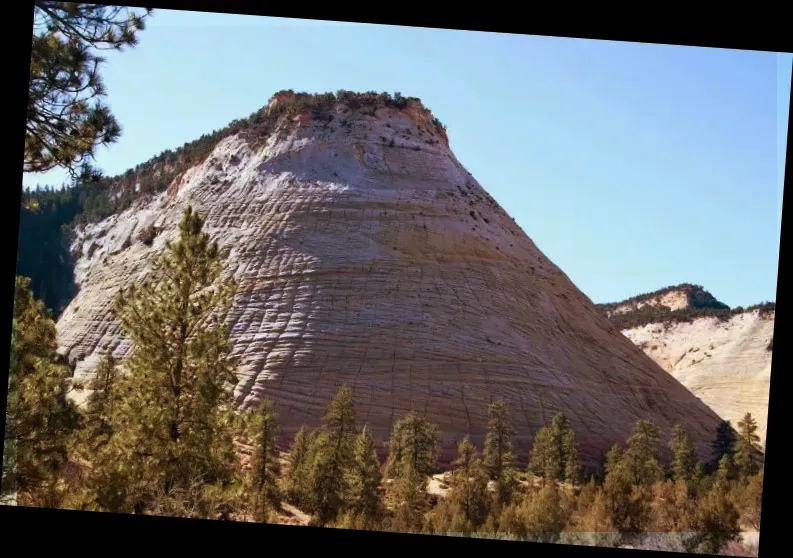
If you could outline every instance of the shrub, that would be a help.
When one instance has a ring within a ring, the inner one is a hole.
[[[152,246],[153,242],[159,231],[158,232],[152,223],[138,232],[137,239],[138,240],[147,246]]]

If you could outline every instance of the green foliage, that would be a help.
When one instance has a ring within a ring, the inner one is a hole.
[[[716,468],[723,456],[727,455],[732,456],[734,453],[734,447],[736,439],[736,434],[729,421],[721,421],[717,428],[715,437],[711,444],[712,458],[711,465]]]
[[[316,433],[310,431],[303,425],[295,436],[289,455],[289,465],[284,484],[287,497],[293,504],[302,507],[310,507],[310,491],[308,483],[309,474]]]
[[[722,321],[728,320],[734,316],[745,312],[758,311],[761,316],[768,316],[775,313],[775,302],[765,302],[745,308],[739,307],[733,309],[716,299],[699,285],[682,284],[677,286],[672,286],[650,293],[639,295],[618,303],[598,304],[598,308],[607,316],[613,325],[620,329],[629,329],[643,326],[652,323],[662,323],[669,325],[676,323],[688,323],[698,318],[709,317],[714,317]],[[688,297],[688,307],[677,310],[672,310],[665,306],[646,305],[638,309],[638,304],[674,291],[681,291]],[[631,306],[633,310],[623,313],[608,315],[621,306]]]
[[[490,479],[496,481],[496,504],[500,505],[510,501],[516,485],[516,458],[511,440],[514,430],[510,422],[509,412],[504,401],[496,401],[490,405],[489,410],[490,418],[485,441],[484,456],[484,464]]]
[[[740,523],[754,529],[760,530],[760,525],[764,476],[764,471],[762,468],[759,473],[747,481],[738,491],[737,498],[737,507],[740,514]]]
[[[656,455],[656,447],[660,440],[660,434],[656,425],[649,420],[640,420],[635,424],[632,434],[628,439],[624,450],[618,445],[613,446],[607,455],[606,474],[603,490],[603,497],[610,524],[622,532],[640,533],[644,531],[650,520],[652,497],[652,485],[663,479],[664,474],[663,469]]]
[[[657,426],[650,420],[638,420],[634,426],[633,432],[627,441],[622,460],[632,484],[640,486],[648,486],[662,479],[664,475],[664,471],[656,453],[656,449],[660,441],[660,432]]]
[[[552,484],[548,484],[538,492],[532,492],[527,495],[522,508],[522,513],[527,539],[537,542],[556,542],[568,519],[568,515],[562,503],[558,489]]]
[[[675,424],[670,442],[670,448],[673,454],[672,463],[672,471],[674,480],[678,481],[691,482],[697,480],[697,469],[698,463],[694,446],[692,440],[688,434],[680,424]]]
[[[339,391],[330,404],[327,412],[323,419],[322,427],[313,444],[311,465],[309,476],[312,508],[320,525],[325,525],[335,520],[348,506],[350,490],[350,473],[355,469],[355,452],[356,438],[358,433],[354,403],[350,389],[345,384]]]
[[[15,286],[11,362],[4,445],[11,450],[3,465],[2,495],[6,497],[15,493],[18,504],[41,507],[57,507],[63,497],[61,475],[67,460],[67,437],[79,426],[77,410],[66,399],[65,385],[69,370],[60,364],[56,352],[57,347],[55,325],[43,304],[34,298],[29,288],[29,279],[17,276]]]
[[[278,486],[281,471],[277,441],[279,429],[277,415],[270,401],[264,399],[258,408],[246,416],[247,421],[245,428],[254,451],[251,466],[252,473],[251,477],[253,520],[259,522],[267,522],[270,510],[280,507],[281,492]]]
[[[16,481],[17,444],[15,433],[15,419],[18,407],[19,363],[17,346],[18,338],[18,329],[15,315],[12,319],[12,325],[10,349],[9,375],[5,417],[4,444],[2,468],[2,475],[0,483],[0,503],[15,499]]]
[[[551,427],[544,427],[537,432],[531,452],[529,464],[529,471],[547,481],[567,480],[569,482],[575,482],[580,473],[577,444],[574,432],[569,422],[563,413],[557,413],[553,418]]]
[[[113,356],[108,353],[102,359],[94,372],[94,376],[89,384],[89,388],[92,392],[88,399],[85,414],[85,428],[90,446],[105,445],[112,435],[112,420],[114,408],[119,400],[115,389],[118,378],[117,363]]]
[[[403,532],[421,532],[424,525],[424,516],[428,508],[426,489],[427,477],[436,471],[440,450],[440,433],[438,427],[414,412],[410,412],[395,424],[388,444],[389,454],[385,473],[393,478],[390,493],[394,506],[393,529]]]
[[[458,458],[452,463],[451,487],[450,491],[438,507],[441,513],[436,514],[436,528],[445,531],[469,534],[484,524],[489,510],[488,475],[477,450],[467,436],[458,446]]]
[[[414,412],[410,412],[395,424],[388,444],[389,454],[386,466],[386,475],[398,477],[406,471],[411,470],[423,477],[433,474],[437,469],[437,463],[440,453],[440,433],[437,425],[432,424],[424,417]]]
[[[738,523],[739,515],[729,496],[729,484],[722,481],[717,481],[711,490],[707,492],[699,503],[694,518],[692,531],[698,534],[688,542],[688,551],[709,554],[717,554],[726,543],[737,538],[740,532]]]
[[[760,437],[756,434],[757,426],[756,422],[750,413],[746,413],[742,420],[738,423],[739,435],[734,445],[734,461],[741,476],[748,477],[756,475],[759,471],[762,464],[762,451],[759,444]]]
[[[234,476],[235,454],[232,438],[237,428],[229,388],[235,381],[230,343],[223,321],[231,302],[235,284],[221,278],[222,266],[217,246],[203,230],[203,219],[187,207],[180,225],[180,240],[171,245],[155,267],[153,275],[140,285],[118,294],[116,311],[123,328],[133,341],[133,351],[115,388],[119,396],[111,422],[113,434],[107,447],[96,459],[97,471],[96,481],[112,493],[108,497],[121,512],[186,514],[191,517],[214,517],[221,513],[222,494],[240,480]]]
[[[350,490],[349,499],[350,507],[357,519],[356,524],[358,528],[369,528],[378,524],[384,514],[379,487],[382,477],[380,470],[380,465],[377,459],[372,435],[368,427],[364,427],[355,440],[353,465],[350,475]]]
[[[26,126],[24,172],[44,172],[58,166],[67,169],[75,179],[95,178],[98,174],[89,165],[98,146],[114,143],[120,135],[120,127],[107,106],[99,100],[105,95],[105,88],[99,73],[99,66],[104,60],[93,52],[97,49],[119,49],[137,44],[137,32],[144,28],[144,19],[152,10],[147,8],[144,14],[134,13],[131,8],[39,0],[34,3],[34,23],[32,40],[28,108]]]

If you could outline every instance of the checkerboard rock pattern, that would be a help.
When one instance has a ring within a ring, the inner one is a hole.
[[[121,286],[142,280],[167,240],[176,238],[181,214],[188,203],[207,217],[206,230],[219,240],[229,273],[240,283],[228,326],[240,364],[235,398],[242,407],[254,406],[262,398],[272,399],[279,413],[285,442],[304,424],[316,426],[337,389],[345,383],[353,390],[360,423],[368,423],[379,442],[386,441],[393,423],[411,409],[425,414],[443,431],[443,462],[453,457],[456,443],[468,434],[481,447],[486,429],[488,404],[501,398],[509,404],[517,433],[514,441],[524,461],[535,433],[559,410],[567,414],[579,437],[583,462],[596,463],[614,442],[623,442],[637,418],[651,418],[668,434],[675,423],[685,424],[704,458],[719,417],[614,328],[456,159],[445,136],[415,101],[400,109],[384,105],[370,112],[335,104],[330,122],[304,114],[282,117],[273,131],[254,142],[246,131],[222,140],[207,159],[174,181],[169,190],[104,221],[79,228],[73,249],[81,255],[74,270],[80,290],[57,323],[63,352],[75,367],[75,378],[87,379],[105,350],[125,358],[131,347],[112,314],[112,298]],[[153,225],[162,231],[150,246],[136,239],[139,231]],[[514,184],[516,188],[542,188],[535,184]]]

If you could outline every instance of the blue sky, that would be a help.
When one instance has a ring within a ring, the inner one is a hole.
[[[448,128],[451,147],[458,158],[547,255],[595,302],[609,302],[682,282],[699,283],[731,307],[775,299],[792,57],[786,54],[390,26],[324,22],[163,10],[155,12],[136,49],[108,56],[103,71],[110,105],[124,129],[121,141],[99,152],[98,163],[107,174],[115,174],[256,111],[279,89],[313,92],[348,90],[398,91],[421,99]],[[59,172],[25,176],[25,186],[62,183],[66,175]]]

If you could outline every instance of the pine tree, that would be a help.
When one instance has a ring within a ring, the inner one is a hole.
[[[625,451],[622,458],[633,485],[648,486],[663,478],[664,472],[656,453],[657,446],[660,441],[660,431],[654,423],[648,420],[638,420],[634,426],[633,432],[627,441]]]
[[[689,482],[695,480],[697,469],[697,459],[693,443],[689,435],[680,424],[675,424],[670,443],[670,448],[673,454],[672,463],[672,468],[673,478],[680,481]]]
[[[120,135],[120,127],[108,107],[97,100],[105,95],[105,88],[99,73],[99,66],[105,60],[95,54],[94,50],[119,49],[137,44],[137,32],[144,28],[144,20],[151,10],[147,8],[143,14],[133,12],[131,8],[41,0],[36,0],[32,41],[28,109],[27,113],[24,172],[44,172],[58,166],[67,169],[75,179],[97,178],[97,174],[87,162],[94,157],[96,147],[114,143]]]
[[[736,539],[739,533],[738,512],[730,498],[729,491],[729,484],[724,480],[723,475],[717,474],[717,478],[712,488],[707,492],[699,503],[695,515],[692,529],[696,534],[688,543],[688,551],[709,554],[717,554],[728,541]],[[728,462],[730,457],[726,455],[722,457],[721,463]]]
[[[17,445],[14,432],[14,422],[17,411],[18,377],[19,362],[17,348],[18,331],[16,318],[12,317],[12,323],[8,387],[6,404],[2,474],[2,480],[0,486],[0,504],[7,503],[14,503],[16,498],[16,461]]]
[[[346,505],[349,500],[349,475],[354,468],[355,446],[357,432],[355,408],[350,389],[345,384],[339,391],[329,406],[328,411],[323,420],[322,428],[316,440],[310,475],[312,502],[316,517],[320,524],[324,525],[335,520],[341,512],[345,511]]]
[[[267,522],[270,510],[280,507],[281,494],[278,486],[281,470],[277,446],[278,430],[278,422],[277,415],[270,401],[263,400],[258,409],[247,417],[249,421],[246,425],[254,450],[251,466],[252,471],[253,519],[258,522]]]
[[[426,491],[426,476],[420,474],[408,463],[399,469],[399,475],[394,479],[390,491],[394,509],[394,514],[391,525],[391,531],[400,532],[422,532],[425,521],[425,515],[429,507]]]
[[[458,446],[458,458],[452,463],[453,468],[451,484],[451,489],[447,495],[444,503],[450,508],[452,519],[456,517],[459,526],[450,525],[449,530],[453,532],[460,532],[469,533],[483,524],[487,516],[488,511],[487,472],[476,448],[467,436]]]
[[[112,430],[111,424],[114,407],[117,399],[115,389],[117,381],[117,363],[114,357],[108,353],[102,359],[94,372],[94,376],[88,386],[92,392],[87,401],[86,418],[86,428],[91,448],[108,443]]]
[[[537,432],[530,455],[529,472],[542,477],[544,481],[553,481],[566,480],[571,483],[577,482],[580,471],[577,443],[574,432],[568,420],[563,413],[557,413],[552,420],[551,426],[542,428]]]
[[[724,455],[728,455],[732,456],[734,452],[735,437],[735,433],[729,421],[721,421],[717,428],[715,437],[711,444],[712,452],[712,457],[711,464],[714,469],[717,467],[719,462]]]
[[[603,486],[603,504],[608,513],[609,523],[620,532],[642,532],[649,520],[651,497],[647,484],[637,483],[637,477],[642,480],[641,467],[637,468],[636,463],[644,463],[638,458],[641,454],[640,447],[646,441],[632,436],[628,443],[633,442],[633,446],[627,446],[624,451],[618,444],[613,445],[607,455],[606,464],[606,475]],[[639,433],[643,432],[645,425],[641,425]],[[655,473],[655,468],[651,465],[649,469]],[[653,458],[649,457],[647,461],[651,463]]]
[[[353,511],[364,519],[363,524],[367,527],[374,525],[382,518],[383,508],[379,490],[379,486],[382,479],[380,468],[375,451],[374,442],[369,428],[365,426],[356,439],[354,453],[354,463],[350,483],[350,504]]]
[[[752,477],[759,471],[761,464],[761,449],[759,444],[760,438],[756,433],[757,429],[756,422],[750,413],[746,413],[743,418],[738,424],[739,431],[739,435],[734,445],[734,461],[742,477]]]
[[[8,461],[4,456],[3,483],[3,496],[15,495],[18,505],[44,507],[57,507],[63,496],[61,472],[68,459],[66,441],[69,434],[77,428],[79,416],[73,405],[66,400],[65,385],[69,370],[58,363],[55,325],[42,303],[34,298],[29,289],[30,279],[17,276],[15,287],[14,311],[15,333],[13,340],[11,369],[4,446],[12,448]]]
[[[581,469],[578,454],[578,443],[574,431],[568,421],[564,418],[563,428],[559,435],[561,440],[561,451],[564,463],[563,476],[564,480],[570,484],[576,484],[579,480],[581,473]]]
[[[424,517],[428,507],[426,490],[427,476],[435,472],[440,451],[440,433],[438,427],[414,412],[410,412],[395,424],[388,444],[389,454],[386,466],[386,474],[394,479],[390,492],[394,505],[394,517],[392,529],[402,532],[421,532],[424,522]]]
[[[515,458],[514,447],[511,441],[514,430],[510,423],[508,410],[504,401],[496,401],[490,405],[489,412],[490,418],[485,441],[484,458],[484,465],[488,472],[489,478],[496,482],[496,502],[498,506],[510,501],[516,482]]]
[[[414,412],[410,412],[395,424],[388,444],[389,454],[386,467],[387,475],[396,477],[400,475],[402,471],[409,469],[424,477],[433,474],[437,468],[437,463],[440,453],[440,433],[438,427]]]
[[[223,322],[231,305],[235,283],[221,277],[223,271],[218,246],[203,230],[204,220],[188,206],[181,221],[179,242],[167,244],[167,251],[154,267],[153,274],[139,285],[118,294],[116,312],[125,331],[133,341],[133,350],[116,388],[119,400],[115,407],[111,426],[114,432],[107,457],[105,475],[119,479],[120,494],[116,498],[123,502],[122,509],[143,513],[157,508],[164,513],[183,513],[197,517],[215,516],[217,497],[205,495],[234,484],[235,450],[232,437],[237,431],[230,388],[236,381],[228,334]]]
[[[563,465],[561,462],[561,453],[557,451],[554,441],[553,431],[550,428],[544,427],[537,432],[531,449],[528,470],[530,473],[543,478],[543,482],[556,480],[560,478],[563,470]]]
[[[730,481],[734,480],[736,475],[735,466],[732,457],[728,454],[724,454],[719,462],[718,467],[714,475],[714,482],[719,483],[726,484]]]
[[[315,433],[309,431],[306,427],[302,426],[295,436],[289,455],[289,465],[285,480],[285,487],[287,496],[291,502],[298,506],[306,507],[310,505],[310,488],[308,484],[308,479],[313,458],[312,452],[314,445]]]

